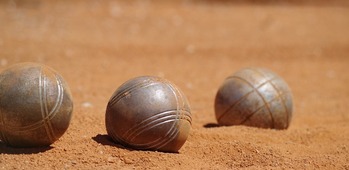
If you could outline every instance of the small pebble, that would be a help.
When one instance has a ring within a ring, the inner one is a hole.
[[[132,164],[133,162],[134,161],[129,158],[124,158],[124,163],[128,164]]]
[[[82,102],[82,107],[89,108],[93,107],[92,103],[88,102],[84,102],[83,104]]]
[[[116,160],[116,158],[112,157],[108,157],[107,161],[109,162],[107,163],[114,163]]]

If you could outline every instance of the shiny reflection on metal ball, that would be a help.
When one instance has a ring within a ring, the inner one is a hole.
[[[54,70],[44,65],[33,63],[21,63],[12,66],[3,71],[0,75],[0,140],[9,146],[18,147],[35,147],[48,146],[54,142],[64,134],[68,127],[71,119],[73,107],[71,94],[66,83],[64,81],[62,77]]]
[[[228,77],[221,86],[218,91],[215,100],[215,114],[219,125],[229,126],[234,125],[244,125],[263,128],[282,129],[288,129],[292,116],[292,95],[288,86],[283,79],[271,71],[263,68],[245,68]]]
[[[114,141],[130,148],[141,150],[154,150],[168,152],[178,152],[178,151],[186,141],[191,127],[191,117],[190,108],[187,99],[177,87],[168,81],[158,77],[145,76],[132,79],[126,82],[119,87],[112,96],[109,101],[106,112],[106,127],[108,135],[111,136]]]

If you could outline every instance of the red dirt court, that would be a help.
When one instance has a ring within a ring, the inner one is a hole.
[[[0,142],[0,169],[253,169],[349,169],[349,5],[348,1],[268,0],[257,1],[251,0],[209,0],[153,1],[143,0],[131,1],[69,0],[55,1],[31,0],[27,1],[11,0],[2,0],[0,4],[0,70],[19,62],[36,62],[45,64],[60,72],[71,88],[74,100],[74,114],[70,127],[62,137],[48,148],[18,149],[8,147]],[[115,89],[128,79],[142,75],[152,75],[166,78],[178,86],[188,98],[191,106],[193,122],[191,131],[187,141],[178,153],[168,153],[131,150],[111,142],[106,135],[104,119],[107,102]],[[284,78],[292,90],[294,99],[294,110],[291,125],[287,130],[261,129],[243,126],[217,127],[213,107],[215,95],[220,85],[227,76],[240,69],[249,66],[256,66],[269,68]]]

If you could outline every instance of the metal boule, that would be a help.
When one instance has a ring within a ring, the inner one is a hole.
[[[267,69],[261,68],[245,68],[228,77],[219,88],[215,100],[215,114],[219,125],[229,126],[234,125],[244,125],[263,128],[282,129],[287,129],[291,121],[293,105],[291,92],[286,82],[280,77],[278,75]]]
[[[0,140],[9,146],[18,147],[33,147],[48,146],[60,138],[65,132],[70,124],[73,108],[73,103],[71,94],[67,85],[61,76],[51,68],[44,65],[33,63],[21,63],[12,66],[4,70],[0,75]]]
[[[187,100],[183,93],[174,85],[168,81],[158,77],[144,76],[132,79],[121,85],[115,92],[110,99],[106,111],[106,127],[108,135],[116,142],[130,148],[142,150],[154,150],[168,152],[177,152],[183,145],[187,139],[191,126],[191,117],[190,108]]]

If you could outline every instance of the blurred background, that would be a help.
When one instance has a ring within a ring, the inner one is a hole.
[[[213,101],[216,91],[224,78],[241,68],[249,66],[266,67],[281,75],[290,85],[295,97],[296,111],[302,111],[310,100],[321,106],[320,98],[338,98],[338,92],[343,91],[348,97],[348,89],[342,83],[348,83],[347,69],[349,49],[349,1],[279,1],[269,0],[257,1],[249,0],[245,1],[211,0],[155,1],[143,0],[133,1],[69,0],[55,1],[31,0],[27,1],[13,0],[1,0],[0,5],[0,69],[19,62],[39,62],[53,67],[65,77],[71,87],[77,106],[96,107],[93,111],[102,114],[109,97],[121,83],[135,76],[153,75],[167,78],[179,86],[188,95],[195,113],[203,113],[213,120]],[[334,107],[341,109],[337,102],[327,101],[329,112]],[[318,112],[316,106],[306,112]],[[201,114],[196,118],[203,121],[198,126],[205,122]]]
[[[0,5],[0,69],[19,62],[37,62],[49,65],[59,71],[70,84],[78,106],[97,106],[97,112],[102,113],[110,95],[121,83],[133,77],[143,75],[153,75],[167,78],[179,86],[193,102],[193,109],[199,112],[207,112],[212,117],[213,99],[218,88],[224,78],[241,68],[249,66],[267,67],[284,77],[294,91],[295,98],[314,100],[323,97],[338,97],[330,90],[336,88],[336,92],[343,91],[348,95],[347,87],[339,84],[348,83],[347,68],[349,49],[349,2],[337,0],[333,1],[312,1],[290,0],[286,1],[268,0],[257,1],[251,0],[213,0],[151,1],[147,0],[129,1],[94,0],[56,1],[30,0],[26,1],[16,0],[1,0]],[[298,112],[308,104],[295,100]],[[338,107],[334,103],[328,108]]]

